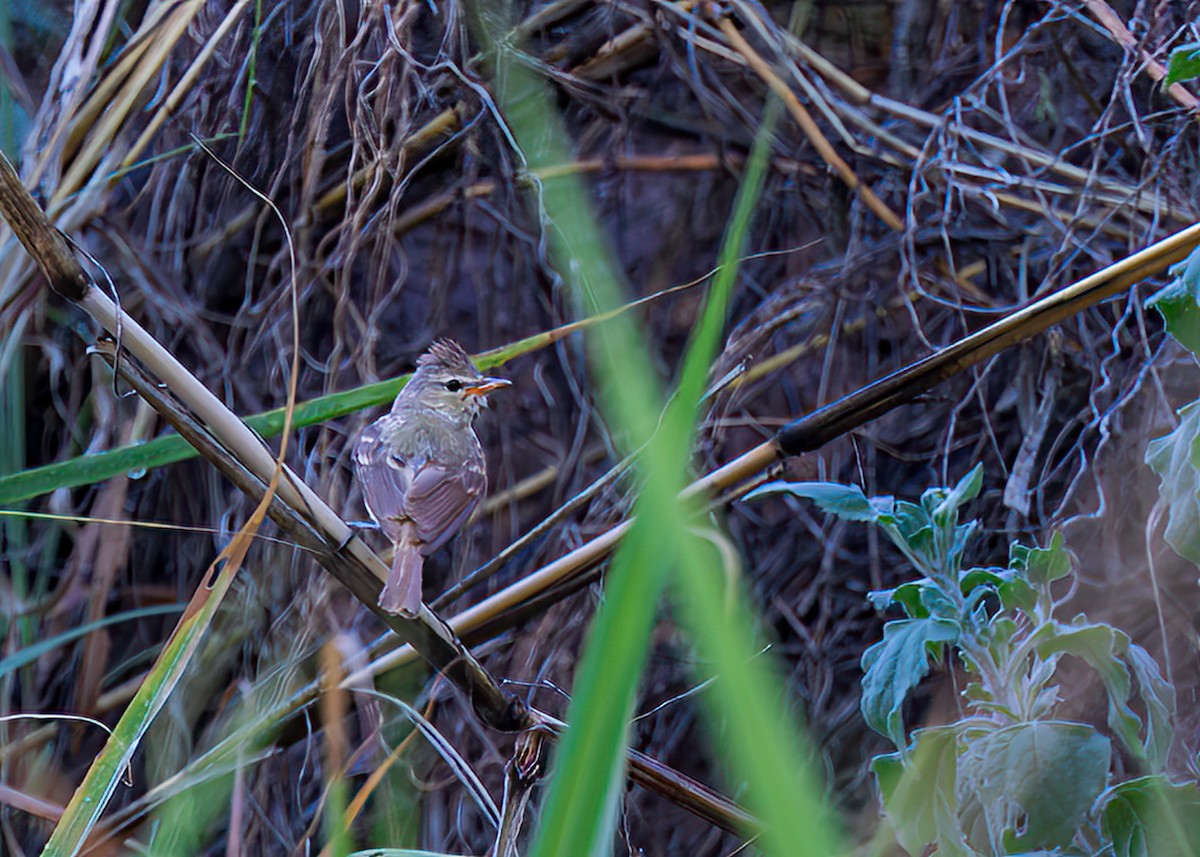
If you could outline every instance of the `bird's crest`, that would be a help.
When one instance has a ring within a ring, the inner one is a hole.
[[[448,338],[441,338],[434,341],[427,351],[417,359],[417,368],[439,366],[452,369],[461,369],[466,368],[473,372],[477,370],[467,354],[458,343]]]

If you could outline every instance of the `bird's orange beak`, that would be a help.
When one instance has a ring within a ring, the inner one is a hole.
[[[496,377],[485,377],[478,383],[465,387],[463,392],[467,395],[477,396],[482,397],[496,390],[504,387],[511,386],[512,382],[507,379]]]

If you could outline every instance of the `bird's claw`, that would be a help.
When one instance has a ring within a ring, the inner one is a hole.
[[[359,535],[361,531],[370,530],[379,530],[379,524],[374,521],[345,521],[351,532],[337,546],[336,551],[340,552],[348,545],[350,541]]]

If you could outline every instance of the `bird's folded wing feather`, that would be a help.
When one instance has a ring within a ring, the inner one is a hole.
[[[353,456],[357,478],[363,492],[365,505],[384,533],[394,540],[398,537],[400,529],[399,519],[405,516],[405,502],[414,474],[409,462],[390,452],[380,439],[378,426],[374,424],[366,429],[355,449]]]
[[[486,490],[486,474],[480,467],[447,467],[431,461],[416,471],[405,497],[405,511],[408,518],[414,522],[419,538],[427,545],[422,552],[431,552],[439,547],[464,524]]]

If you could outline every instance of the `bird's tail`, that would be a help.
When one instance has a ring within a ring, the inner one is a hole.
[[[421,608],[423,557],[417,544],[402,539],[395,547],[391,571],[379,598],[379,604],[382,609],[389,613],[413,617],[417,616]]]

